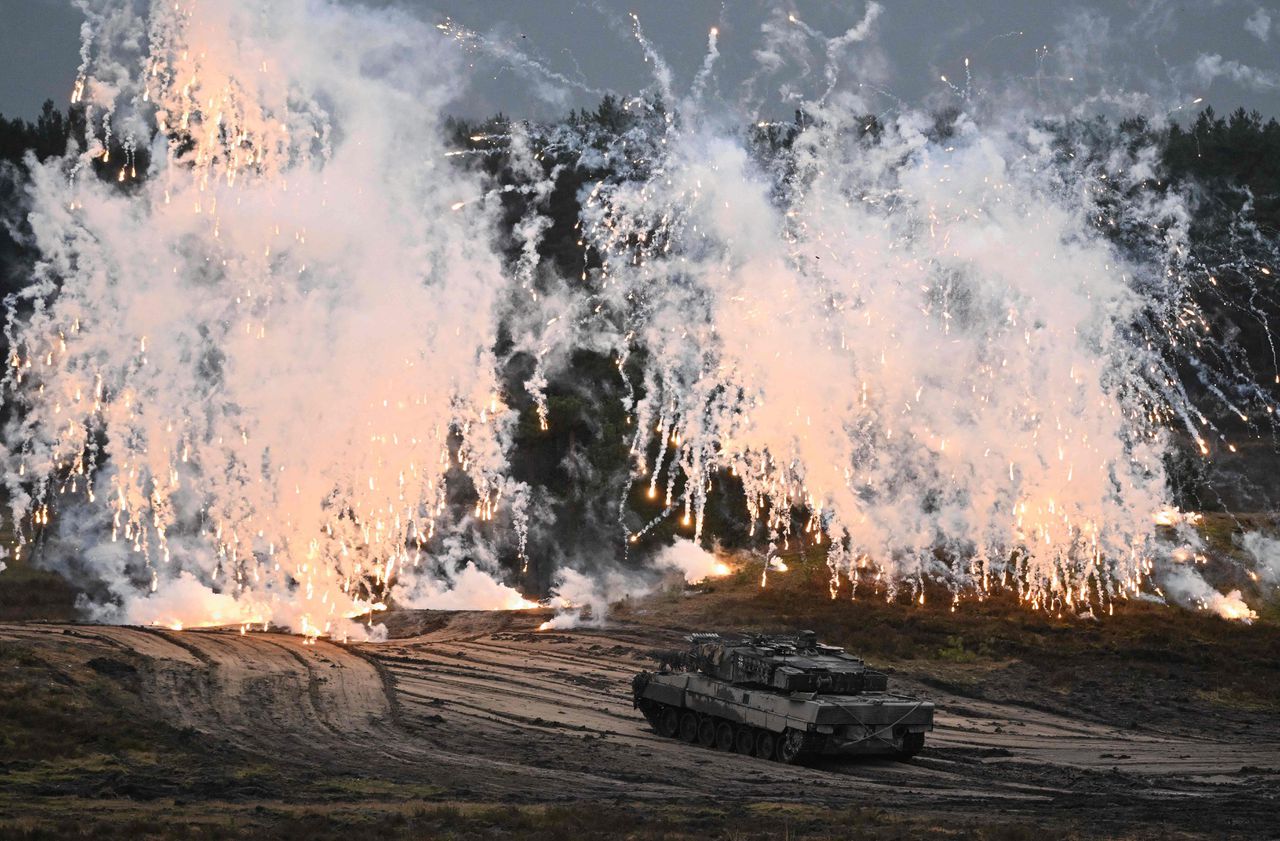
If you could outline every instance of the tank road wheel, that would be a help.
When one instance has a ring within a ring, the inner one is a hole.
[[[697,741],[699,727],[699,723],[695,714],[686,710],[680,717],[679,732],[679,738],[684,741],[692,743]]]
[[[720,722],[716,728],[715,741],[715,747],[719,750],[727,752],[732,751],[735,745],[735,735],[733,726],[727,722]]]
[[[777,740],[775,736],[772,732],[765,730],[760,730],[756,738],[755,747],[755,756],[762,759],[772,759],[774,754]]]
[[[710,717],[706,717],[699,722],[697,739],[699,744],[705,747],[713,747],[716,743],[716,720]]]
[[[788,728],[777,740],[775,751],[775,758],[779,761],[789,764],[794,763],[800,755],[803,747],[804,735],[800,731]]]
[[[661,709],[658,725],[658,731],[663,737],[674,738],[679,734],[680,722],[680,715],[677,709],[669,706],[665,706]]]
[[[737,728],[735,734],[735,743],[734,748],[737,753],[745,755],[750,755],[754,754],[756,735],[755,730],[749,726],[744,725]]]
[[[898,758],[903,759],[910,759],[920,752],[923,747],[925,734],[921,732],[919,733],[909,733],[904,734],[902,738],[902,745],[898,753]]]

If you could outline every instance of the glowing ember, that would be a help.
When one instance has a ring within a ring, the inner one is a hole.
[[[1257,613],[1244,604],[1239,590],[1232,591],[1216,600],[1210,602],[1205,605],[1205,609],[1212,610],[1227,619],[1249,622],[1257,618]]]
[[[1202,522],[1202,515],[1195,512],[1183,512],[1173,508],[1167,508],[1157,512],[1152,519],[1156,524],[1166,526],[1173,526],[1181,523],[1196,524]]]

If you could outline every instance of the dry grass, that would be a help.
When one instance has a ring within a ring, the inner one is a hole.
[[[320,806],[280,804],[261,805],[215,802],[177,808],[168,803],[142,804],[116,801],[70,802],[40,805],[20,818],[5,818],[6,803],[0,798],[0,836],[15,841],[49,841],[80,838],[141,840],[177,838],[207,841],[248,838],[266,841],[319,841],[371,837],[381,840],[474,838],[519,839],[523,841],[563,841],[567,838],[615,838],[642,841],[689,841],[707,839],[750,841],[769,839],[904,841],[911,839],[974,839],[980,841],[1059,841],[1096,837],[1085,828],[1016,819],[940,819],[936,816],[893,815],[874,808],[829,809],[791,804],[758,803],[740,807],[689,804],[633,806],[594,804],[532,805],[455,803],[403,804],[354,799]]]
[[[0,572],[0,621],[46,620],[58,621],[76,618],[75,600],[77,592],[61,575],[33,567],[24,560],[16,561],[11,558],[4,561],[6,568]],[[0,545],[11,545],[3,543],[4,537],[0,533]]]

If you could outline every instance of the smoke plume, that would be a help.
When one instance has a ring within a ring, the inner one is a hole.
[[[455,473],[475,488],[474,519],[504,515],[522,531],[523,489],[503,476],[511,416],[501,400],[492,357],[503,278],[499,259],[475,231],[488,226],[489,206],[479,185],[446,162],[438,123],[458,74],[447,57],[420,54],[435,30],[407,14],[331,3],[153,3],[146,9],[106,1],[84,3],[91,22],[77,94],[98,134],[86,150],[32,169],[32,223],[42,260],[23,298],[33,313],[10,331],[9,398],[21,404],[7,477],[16,518],[46,520],[52,499],[108,509],[111,521],[88,541],[121,545],[127,555],[107,582],[129,621],[256,623],[268,617],[305,633],[358,633],[346,619],[367,613],[398,573],[416,564],[448,506],[447,480]],[[118,187],[93,178],[87,164],[109,158],[114,138],[126,137]],[[145,144],[153,164],[142,183],[129,160]],[[463,567],[464,587],[480,573]],[[164,596],[134,598],[139,587]]]
[[[485,50],[534,77],[544,101],[577,81],[447,21],[433,26],[403,11],[322,0],[82,0],[88,21],[76,96],[91,129],[87,147],[30,167],[30,222],[41,257],[28,287],[9,303],[4,480],[24,536],[51,529],[50,562],[86,570],[107,589],[95,616],[166,625],[279,623],[305,634],[363,635],[386,602],[433,608],[527,607],[502,572],[529,569],[528,535],[548,535],[551,506],[511,471],[520,400],[532,405],[541,432],[553,427],[550,381],[573,370],[579,350],[607,359],[621,385],[607,400],[580,399],[593,449],[572,437],[557,469],[579,490],[558,511],[584,520],[579,543],[537,550],[561,563],[552,580],[560,628],[652,586],[656,570],[634,571],[660,526],[687,535],[653,559],[693,580],[722,571],[705,551],[709,490],[724,481],[742,489],[749,532],[775,551],[799,542],[825,547],[832,597],[872,586],[923,600],[925,579],[945,581],[955,600],[1007,586],[1033,608],[1087,608],[1142,594],[1165,547],[1155,528],[1172,503],[1167,464],[1180,436],[1205,455],[1233,446],[1223,415],[1254,432],[1276,405],[1232,340],[1215,336],[1194,293],[1217,279],[1190,255],[1191,197],[1165,186],[1150,139],[973,100],[971,87],[945,82],[965,104],[942,113],[873,107],[860,80],[878,81],[877,4],[835,38],[790,14],[768,17],[748,90],[788,69],[822,81],[809,102],[782,82],[782,98],[799,106],[795,122],[748,121],[706,101],[723,44],[716,29],[689,96],[633,14],[628,28],[655,75],[653,95],[613,102],[599,121],[514,125],[448,148],[442,118],[466,87],[461,46]],[[578,177],[580,271],[542,261],[559,177]],[[1175,599],[1247,619],[1239,592],[1216,594],[1192,568],[1171,566],[1161,580]],[[1272,75],[1213,54],[1196,63],[1198,78],[1274,87]],[[597,467],[606,435],[626,438],[614,475]],[[500,152],[499,178],[458,160]],[[662,509],[645,523],[628,505],[634,491]],[[1181,372],[1193,370],[1212,411],[1189,396]],[[1270,274],[1267,265],[1235,259],[1234,272]],[[604,562],[574,565],[603,541]],[[1095,101],[1144,101],[1103,92]]]

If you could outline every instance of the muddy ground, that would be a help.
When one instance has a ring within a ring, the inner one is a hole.
[[[754,569],[705,587],[672,591],[617,606],[604,627],[537,633],[548,612],[459,613],[401,612],[385,618],[393,638],[386,643],[342,645],[281,634],[167,630],[32,622],[0,624],[0,838],[161,837],[223,838],[427,837],[847,838],[1269,838],[1280,834],[1280,626],[1266,619],[1249,626],[1163,606],[1128,604],[1107,620],[1059,619],[999,601],[950,607],[821,599],[819,571],[800,568],[761,592]],[[916,759],[823,760],[792,767],[685,745],[655,736],[630,704],[630,678],[659,650],[679,647],[688,629],[814,628],[825,638],[850,646],[889,671],[895,688],[930,698],[937,706],[937,727]]]

